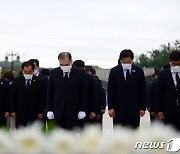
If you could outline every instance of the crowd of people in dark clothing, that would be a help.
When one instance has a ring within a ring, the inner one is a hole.
[[[169,56],[169,63],[161,70],[155,70],[152,81],[146,86],[145,76],[142,69],[133,64],[134,55],[132,51],[127,49],[121,51],[118,61],[118,65],[112,68],[109,75],[107,91],[107,97],[106,92],[102,85],[101,81],[96,74],[96,70],[91,65],[85,65],[85,62],[81,60],[72,61],[72,55],[68,52],[63,52],[58,55],[58,58],[60,66],[52,70],[46,69],[42,69],[40,72],[39,61],[36,59],[31,59],[22,64],[22,69],[17,78],[14,78],[14,75],[12,71],[6,72],[2,78],[0,75],[0,126],[3,126],[7,124],[7,118],[10,117],[14,118],[16,122],[16,128],[23,126],[25,127],[30,124],[36,121],[39,121],[46,126],[48,120],[54,121],[57,126],[64,129],[70,130],[76,127],[82,128],[88,124],[98,124],[102,126],[103,115],[105,112],[107,102],[109,116],[113,118],[113,125],[121,125],[125,127],[138,128],[140,124],[140,117],[144,116],[146,110],[149,110],[151,121],[157,121],[162,122],[168,125],[172,125],[175,129],[180,130],[180,83],[179,79],[180,73],[180,51],[172,51]]]
[[[84,61],[80,60],[73,61],[73,67],[79,71],[80,80],[75,78],[69,87],[70,89],[77,88],[76,91],[72,92],[69,97],[65,104],[63,96],[65,98],[64,90],[60,91],[56,94],[59,96],[62,95],[61,100],[57,102],[61,104],[63,103],[63,107],[58,111],[63,117],[58,119],[54,119],[54,117],[49,117],[51,102],[50,103],[47,101],[51,101],[49,97],[54,90],[51,91],[51,87],[50,80],[51,82],[50,74],[51,70],[47,69],[40,69],[39,65],[39,61],[36,59],[31,59],[22,64],[22,69],[19,74],[18,78],[14,78],[14,73],[11,71],[7,71],[1,79],[0,77],[0,126],[7,126],[7,118],[11,117],[15,119],[16,128],[30,124],[36,121],[39,121],[47,127],[46,123],[48,119],[53,120],[60,127],[66,129],[71,129],[75,127],[83,128],[86,124],[93,123],[102,125],[102,116],[105,111],[106,103],[106,94],[105,90],[102,86],[101,81],[96,74],[96,70],[91,66],[85,66]],[[77,118],[72,116],[75,114],[73,110],[80,110],[79,101],[81,97],[84,105],[83,112],[87,115],[81,119],[81,117]],[[68,76],[67,81],[63,80],[62,85],[64,89],[69,83],[69,78]],[[81,80],[82,84],[80,88],[78,84],[75,88],[73,82],[78,82]],[[58,108],[59,104],[53,108]],[[75,99],[73,97],[75,93]],[[71,75],[74,73],[72,71]],[[79,93],[82,91],[84,93]],[[60,67],[58,67],[61,71]],[[84,95],[82,98],[82,94]],[[73,98],[70,100],[68,99]],[[70,101],[70,103],[67,102]]]

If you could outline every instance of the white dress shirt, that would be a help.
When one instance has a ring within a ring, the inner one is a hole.
[[[174,71],[171,69],[172,76],[175,86],[177,85],[176,77],[176,73],[178,73],[178,74],[180,78],[180,72],[172,72]]]
[[[125,69],[123,67],[124,76],[126,81],[126,75],[127,69]],[[130,75],[131,73],[132,65],[129,69]]]

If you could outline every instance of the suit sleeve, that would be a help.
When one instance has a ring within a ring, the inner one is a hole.
[[[152,81],[148,84],[147,89],[147,108],[150,108],[150,105],[152,104],[151,101],[151,97],[152,99],[151,95],[152,83]]]
[[[97,93],[97,114],[101,114],[101,110],[103,98],[102,89],[101,79],[100,81],[98,78],[97,83],[97,91],[96,89]]]
[[[12,96],[10,100],[10,111],[11,113],[15,112],[16,113],[17,112],[16,108],[17,104],[17,83],[18,85],[17,80],[16,78],[14,82],[13,81],[12,92]]]
[[[45,89],[44,84],[42,79],[39,79],[39,86],[40,84],[39,89],[39,114],[44,114],[45,106],[45,99],[44,96],[45,98],[44,91],[44,87]]]
[[[53,105],[54,91],[53,75],[53,74],[51,71],[50,77],[48,81],[47,92],[47,96],[46,100],[47,98],[46,103],[47,111],[53,111]]]
[[[114,99],[115,90],[115,86],[114,73],[112,69],[111,70],[109,75],[108,84],[108,110],[113,109],[114,109],[114,103],[115,97]]]
[[[4,101],[5,105],[4,103],[5,107],[5,112],[9,112],[9,95],[10,97],[9,92],[9,82],[5,81],[4,84]]]
[[[152,88],[151,92],[153,100],[151,106],[151,110],[156,113],[158,112],[158,108],[159,96],[159,82],[157,81],[152,84]]]
[[[106,93],[104,88],[102,88],[102,104],[101,109],[104,110],[106,109]]]
[[[80,89],[80,102],[79,111],[87,111],[87,100],[86,102],[87,97],[87,93],[85,92],[87,92],[86,88],[85,79],[85,73],[83,70],[81,73]]]
[[[163,112],[163,98],[164,90],[163,81],[163,77],[162,73],[160,73],[158,83],[158,94],[159,92],[158,99],[157,108],[157,112]]]
[[[145,77],[143,70],[141,68],[139,81],[140,91],[140,110],[146,111],[144,110],[146,110],[147,100],[147,91]]]
[[[95,112],[96,114],[97,110],[97,99],[96,90],[95,81],[93,77],[92,76],[91,85],[91,103],[90,101],[91,105],[91,111],[89,112]]]

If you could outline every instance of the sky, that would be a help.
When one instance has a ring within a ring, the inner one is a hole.
[[[19,54],[22,62],[34,58],[39,59],[41,67],[56,67],[59,65],[57,57],[60,52],[68,51],[72,54],[73,60],[81,59],[84,60],[87,65],[97,65],[104,68],[110,68],[116,65],[119,54],[123,49],[130,49],[137,55],[159,48],[161,44],[173,43],[175,40],[180,39],[180,0],[0,0],[0,60],[4,60],[5,55],[12,52]]]

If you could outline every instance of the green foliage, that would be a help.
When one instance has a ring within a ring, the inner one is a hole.
[[[173,43],[172,47],[169,42],[168,45],[161,45],[159,49],[151,50],[153,51],[148,51],[147,54],[144,54],[144,53],[139,56],[135,62],[136,65],[142,68],[143,67],[159,69],[163,67],[164,65],[168,64],[169,60],[169,55],[172,50],[180,50],[180,41],[178,40],[177,40]]]

